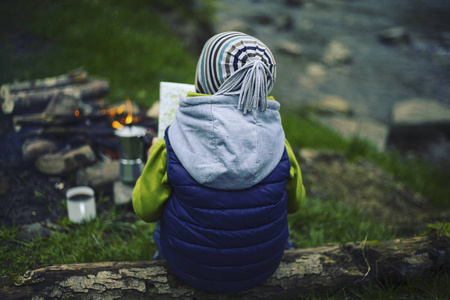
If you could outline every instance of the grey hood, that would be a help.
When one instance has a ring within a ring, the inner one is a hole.
[[[214,96],[181,97],[175,120],[169,128],[169,139],[175,153],[188,173],[199,183],[205,186],[217,189],[230,190],[235,190],[248,188],[260,182],[272,172],[278,164],[284,152],[285,138],[279,113],[279,103],[275,101],[268,101],[268,106],[265,111],[253,110],[244,115],[237,107],[238,103],[238,96],[212,95]]]

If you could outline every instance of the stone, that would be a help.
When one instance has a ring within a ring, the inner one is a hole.
[[[344,64],[348,64],[352,62],[352,57],[350,49],[345,45],[341,42],[334,40],[335,41],[331,41],[325,51],[323,60],[326,65],[332,66],[336,66]]]
[[[33,161],[42,155],[52,153],[58,150],[58,146],[56,142],[46,139],[38,138],[40,139],[32,139],[25,141],[22,147],[22,156],[24,161]]]
[[[312,108],[316,110],[317,112],[327,114],[340,114],[350,116],[354,113],[353,112],[348,102],[337,96],[333,95],[328,95],[330,96],[326,96],[320,100],[315,104],[312,105]]]
[[[29,242],[34,240],[40,237],[43,238],[48,238],[50,235],[50,230],[45,227],[41,225],[41,223],[37,222],[31,224],[23,225],[20,232],[19,236],[20,240],[24,241],[25,242]]]
[[[117,205],[124,205],[129,203],[132,201],[132,197],[134,186],[134,184],[128,184],[124,183],[121,181],[117,181],[115,182],[114,183],[114,203]]]
[[[326,68],[321,64],[315,63],[311,63],[307,65],[306,70],[306,74],[310,77],[314,78],[315,79],[319,79],[325,77],[327,74]]]
[[[77,171],[76,177],[76,181],[77,185],[84,186],[89,186],[97,192],[102,191],[111,187],[115,181],[119,180],[119,176],[120,164],[118,160],[111,160],[103,162],[99,162],[94,165],[83,168]]]
[[[386,30],[382,31],[378,34],[378,39],[383,43],[391,45],[406,44],[410,42],[410,36],[409,34],[404,27],[394,27]]]
[[[389,132],[387,143],[389,148],[394,148],[402,153],[421,158],[440,166],[446,168],[450,167],[450,107],[442,103],[429,99],[414,98],[397,104],[392,108]]]
[[[311,63],[306,66],[305,71],[305,75],[300,75],[299,82],[301,85],[308,89],[312,90],[316,88],[318,84],[319,84],[325,80],[327,75],[327,71],[325,67],[321,64],[317,63]]]
[[[71,172],[82,167],[86,166],[91,165],[96,162],[96,158],[95,154],[92,149],[88,144],[79,148],[65,152],[62,151],[54,154],[47,154],[40,157],[36,160],[35,165],[38,171],[46,175],[66,175]]]
[[[450,106],[441,103],[430,99],[413,98],[409,100],[401,102],[395,105],[392,110],[392,117],[391,124],[396,125],[421,125],[427,123],[450,123]]]
[[[382,151],[385,149],[388,130],[387,126],[381,123],[372,120],[355,118],[351,118],[343,116],[335,115],[331,115],[329,116],[318,116],[318,121],[323,125],[335,131],[340,134],[346,138],[352,138],[356,137],[361,139],[365,139],[377,147],[378,150]]]
[[[303,52],[302,46],[300,44],[290,41],[286,40],[282,40],[284,41],[281,41],[278,47],[278,50],[282,53],[294,56],[300,56]]]

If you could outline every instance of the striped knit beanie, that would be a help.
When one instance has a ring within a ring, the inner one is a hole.
[[[259,107],[263,112],[267,107],[267,99],[268,95],[272,89],[276,76],[276,65],[275,60],[271,52],[267,46],[259,40],[246,34],[238,32],[225,32],[216,35],[209,39],[204,46],[197,64],[195,86],[198,93],[221,95],[239,95],[238,109],[242,110],[244,114]]]

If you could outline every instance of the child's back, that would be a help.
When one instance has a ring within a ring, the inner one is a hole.
[[[211,95],[193,95],[181,99],[174,123],[166,130],[165,140],[158,142],[134,191],[133,202],[136,211],[144,220],[153,221],[161,216],[160,229],[155,241],[174,272],[192,286],[214,292],[231,292],[251,288],[267,279],[277,268],[281,260],[289,233],[287,213],[295,212],[303,201],[304,193],[299,167],[289,145],[285,140],[280,118],[278,102],[267,100],[275,78],[275,62],[268,48],[258,40],[242,33],[230,32],[216,35],[206,43],[197,67],[196,86],[198,92]],[[152,199],[151,193],[158,192],[148,187],[162,185],[167,199]]]

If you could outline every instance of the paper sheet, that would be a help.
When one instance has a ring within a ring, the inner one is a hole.
[[[175,113],[177,108],[179,104],[179,100],[182,96],[186,96],[190,92],[195,92],[195,85],[191,84],[176,83],[170,82],[160,82],[160,109],[158,125],[158,138],[164,138],[164,134],[165,130],[173,121],[175,117]]]

